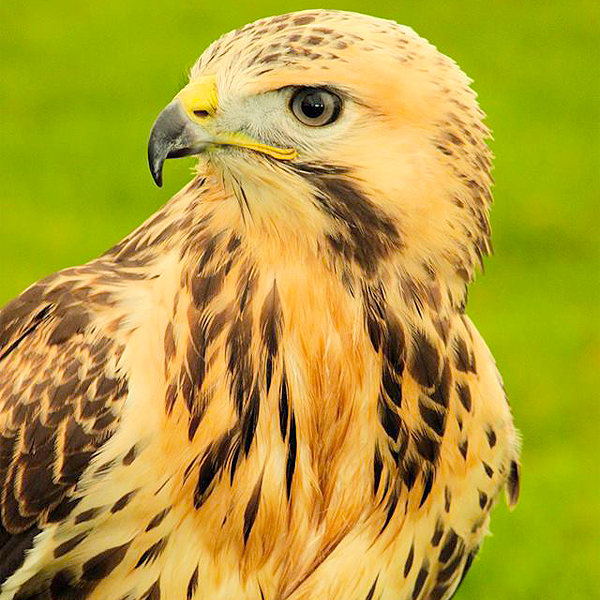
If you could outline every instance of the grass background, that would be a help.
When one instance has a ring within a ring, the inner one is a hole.
[[[495,511],[491,535],[458,596],[463,600],[582,599],[599,598],[600,545],[599,363],[599,227],[600,169],[598,56],[599,13],[596,0],[547,0],[543,3],[511,0],[415,1],[350,0],[322,2],[321,6],[367,12],[406,23],[453,57],[472,78],[495,135],[496,179],[493,225],[496,253],[472,289],[469,312],[497,357],[523,438],[522,500],[511,515],[502,503]],[[1,2],[0,271],[0,305],[35,280],[58,269],[88,261],[119,240],[169,198],[189,177],[190,161],[169,161],[163,190],[154,187],[146,164],[146,139],[155,116],[185,82],[187,70],[210,41],[223,32],[263,16],[312,7],[315,2],[260,0],[250,3],[222,0],[216,4],[178,0],[108,0],[96,2],[29,0],[25,3]]]

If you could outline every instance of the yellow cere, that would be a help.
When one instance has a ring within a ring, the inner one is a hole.
[[[218,102],[216,81],[214,75],[208,75],[200,79],[185,86],[176,96],[182,103],[187,113],[194,121],[203,122],[206,118],[215,114]]]

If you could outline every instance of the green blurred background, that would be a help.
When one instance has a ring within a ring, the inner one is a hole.
[[[464,600],[587,599],[600,597],[599,341],[600,312],[599,227],[600,172],[599,157],[599,18],[597,1],[419,1],[346,0],[342,2],[321,2],[320,6],[366,12],[408,24],[457,61],[472,78],[494,134],[496,201],[492,218],[496,253],[471,291],[469,312],[497,357],[523,438],[522,500],[513,514],[501,502],[492,519],[492,533],[458,596]],[[215,4],[186,0],[110,0],[97,2],[30,0],[22,3],[1,1],[0,305],[35,280],[58,269],[88,261],[119,240],[167,200],[189,177],[191,160],[168,162],[163,190],[154,187],[146,163],[146,139],[155,116],[185,82],[187,70],[210,41],[222,33],[263,16],[314,7],[315,2],[261,0],[245,3],[223,0]]]

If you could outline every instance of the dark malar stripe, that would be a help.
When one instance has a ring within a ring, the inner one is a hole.
[[[361,189],[356,179],[348,168],[334,165],[304,164],[287,165],[293,172],[307,180],[315,189],[314,199],[316,204],[342,228],[339,235],[329,235],[328,239],[331,250],[337,255],[342,254],[345,259],[352,258],[368,274],[374,274],[378,261],[388,256],[393,249],[400,249],[403,245],[396,225],[393,220],[376,206]]]

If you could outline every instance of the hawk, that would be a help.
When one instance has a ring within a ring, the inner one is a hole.
[[[142,225],[99,258],[39,280],[3,309],[0,319],[0,599],[175,600],[436,600],[450,598],[467,572],[486,533],[491,509],[504,487],[512,507],[519,492],[518,439],[494,359],[465,312],[467,286],[490,248],[491,155],[485,141],[489,134],[468,79],[456,65],[410,29],[385,20],[344,12],[315,10],[262,19],[223,36],[201,54],[186,85],[156,119],[147,147],[151,172],[160,186],[165,158],[199,155],[194,179]]]

